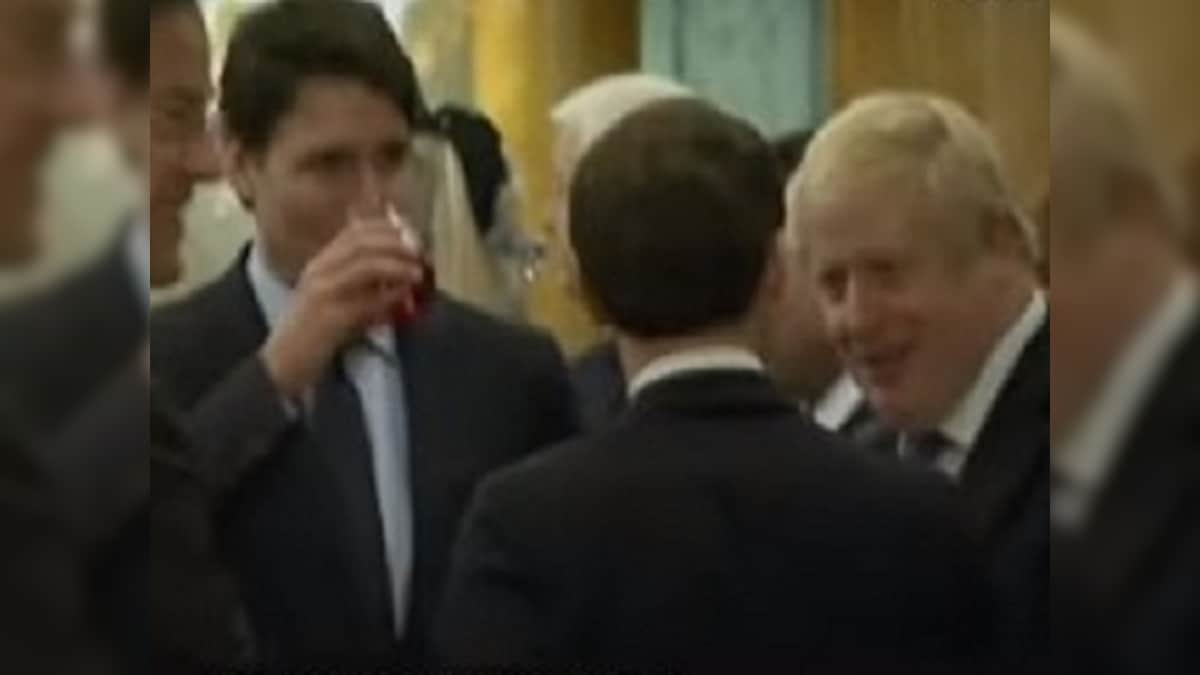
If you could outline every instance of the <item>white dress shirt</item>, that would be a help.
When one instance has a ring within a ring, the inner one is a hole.
[[[813,418],[821,427],[832,432],[839,432],[849,422],[859,408],[863,405],[866,395],[848,372],[843,372],[822,396],[812,410]]]
[[[1048,310],[1044,292],[1037,290],[1023,312],[996,343],[971,387],[936,429],[952,445],[953,451],[942,453],[935,462],[935,468],[954,480],[959,479],[999,396],[1026,348],[1047,320]],[[900,452],[903,457],[908,453],[909,444],[907,435],[900,438]]]
[[[413,512],[409,466],[409,434],[402,364],[399,358],[393,329],[386,325],[372,328],[359,343],[344,352],[343,365],[360,398],[372,456],[373,476],[379,503],[386,559],[392,593],[392,608],[397,637],[404,635],[413,564]],[[294,291],[271,272],[256,243],[252,247],[247,263],[247,273],[259,305],[270,327],[276,326],[291,303]],[[311,411],[312,394],[306,397],[306,405]]]
[[[1105,485],[1132,428],[1174,350],[1185,337],[1200,308],[1200,296],[1195,279],[1189,275],[1177,279],[1136,331],[1108,372],[1093,402],[1052,456],[1057,481],[1052,494],[1052,515],[1056,524],[1066,529],[1075,529],[1085,525],[1095,498]]]
[[[655,359],[645,366],[631,379],[627,389],[630,400],[652,385],[662,381],[695,372],[718,370],[740,370],[754,372],[764,372],[765,368],[762,359],[747,349],[728,346],[706,347],[683,350]]]
[[[127,233],[125,244],[125,254],[134,285],[140,292],[140,296],[144,303],[144,309],[149,310],[151,291],[151,272],[150,231],[147,217],[143,215],[138,217],[134,224]]]

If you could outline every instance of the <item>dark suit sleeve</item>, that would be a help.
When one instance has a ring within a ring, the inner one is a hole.
[[[536,450],[558,443],[575,435],[580,432],[580,416],[576,398],[564,357],[556,344],[548,338],[539,338],[532,385],[532,395],[536,398],[539,423],[532,448]]]
[[[294,422],[260,358],[254,355],[247,358],[189,411],[185,424],[200,456],[199,469],[207,484],[217,493],[233,488],[250,469],[269,452],[277,439]]]
[[[546,657],[543,615],[547,590],[533,568],[530,557],[521,553],[521,548],[512,537],[516,529],[502,511],[498,497],[503,488],[490,478],[478,490],[464,520],[456,547],[442,610],[437,623],[437,647],[442,660],[452,665],[510,665],[543,662]]]
[[[64,518],[54,489],[38,459],[43,449],[34,450],[21,439],[11,420],[0,414],[0,550],[3,556],[4,573],[0,575],[0,661],[6,673],[42,672],[83,673],[101,672],[101,656],[90,632],[84,611],[83,555]]]
[[[111,536],[149,498],[149,446],[147,425],[149,401],[149,388],[143,373],[132,367],[111,383],[73,419],[47,447],[46,455],[50,473],[66,510],[66,517],[84,545],[88,548]]]
[[[0,476],[0,541],[3,545],[5,573],[0,576],[0,661],[6,672],[101,672],[99,653],[85,626],[81,567],[79,554],[61,521],[29,486],[16,484]]]

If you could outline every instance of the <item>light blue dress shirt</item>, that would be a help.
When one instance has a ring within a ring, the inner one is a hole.
[[[147,216],[139,216],[128,232],[125,244],[125,255],[134,284],[140,292],[140,297],[143,302],[144,308],[149,311],[151,287],[151,273],[150,232]]]
[[[404,636],[413,566],[413,513],[409,467],[409,433],[402,364],[399,358],[394,331],[390,326],[379,326],[370,330],[359,343],[344,351],[343,367],[355,387],[363,406],[364,420],[371,448],[373,472],[384,538],[384,546],[392,593],[392,606],[397,638]],[[247,263],[247,271],[251,286],[269,326],[274,329],[292,302],[293,290],[272,273],[256,242],[252,247]]]

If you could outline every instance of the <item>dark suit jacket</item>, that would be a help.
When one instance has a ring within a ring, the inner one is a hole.
[[[653,385],[636,399],[630,413],[605,433],[571,441],[491,476],[478,491],[463,525],[439,630],[441,651],[452,664],[665,666],[683,672],[753,672],[767,666],[774,672],[914,672],[962,659],[969,663],[987,632],[982,577],[972,546],[953,518],[944,482],[884,463],[848,447],[807,420],[759,374],[713,371],[681,376]]]
[[[4,572],[0,577],[0,661],[6,672],[107,673],[107,655],[100,647],[86,614],[82,553],[59,507],[51,481],[39,461],[39,454],[19,430],[19,423],[7,413],[4,401],[12,399],[0,391],[0,545],[4,558]]]
[[[250,663],[253,645],[233,576],[217,550],[214,523],[214,489],[190,462],[195,455],[183,426],[164,396],[152,392],[149,419],[152,488],[149,514],[144,507],[131,521],[131,526],[146,531],[149,517],[151,569],[140,578],[141,587],[150,593],[151,673],[191,672],[206,668],[230,668]]]
[[[625,378],[623,374],[615,341],[608,340],[585,353],[574,362],[571,369],[571,379],[579,406],[582,429],[588,433],[603,430],[617,419],[625,410],[627,403]]]
[[[249,441],[267,448],[268,456],[239,483],[224,502],[221,537],[234,566],[264,658],[272,664],[324,664],[373,663],[394,658],[413,663],[422,660],[431,615],[440,596],[452,541],[465,503],[477,481],[488,472],[571,434],[576,427],[572,397],[560,353],[549,339],[497,322],[446,298],[439,298],[426,317],[397,337],[403,363],[410,428],[410,471],[415,520],[415,556],[406,644],[395,645],[377,508],[369,469],[355,472],[333,441],[314,438],[304,424],[290,424],[256,354],[269,332],[245,273],[243,256],[223,277],[176,306],[165,308],[152,319],[154,370],[186,412],[203,448],[235,448]],[[218,478],[240,472],[240,460],[222,455],[208,461],[208,472]]]
[[[999,549],[1015,534],[1033,501],[1042,503],[1046,521],[1049,517],[1048,502],[1036,498],[1045,492],[1049,474],[1049,397],[1050,387],[1049,324],[1048,320],[1027,346],[994,405],[960,479],[960,486],[966,514],[972,529],[991,551]]]
[[[1055,650],[1060,662],[1056,672],[1173,675],[1200,671],[1200,480],[1200,325],[1198,321],[1168,362],[1123,447],[1119,459],[1093,508],[1087,525],[1080,534],[1055,533],[1051,558]]]
[[[93,396],[133,360],[145,341],[147,325],[142,293],[137,287],[127,259],[123,236],[99,258],[62,282],[4,309],[0,314],[0,369],[8,385],[21,392],[21,409],[17,412],[29,433],[42,437],[54,434]]]

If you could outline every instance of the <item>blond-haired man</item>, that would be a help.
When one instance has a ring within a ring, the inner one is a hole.
[[[1052,208],[1048,233],[1054,281],[1052,300],[1058,319],[1051,345],[1055,379],[1051,402],[1054,482],[1051,499],[1054,531],[1052,565],[1055,646],[1060,662],[1055,672],[1164,673],[1195,672],[1200,665],[1200,644],[1194,639],[1200,616],[1200,587],[1194,581],[1200,562],[1200,432],[1194,417],[1200,406],[1200,299],[1183,244],[1187,215],[1179,182],[1156,147],[1132,84],[1101,46],[1078,26],[1056,17],[1051,21]]]
[[[853,102],[816,135],[803,165],[789,186],[789,237],[816,291],[827,327],[847,365],[879,414],[903,433],[897,452],[904,460],[928,465],[961,485],[970,522],[989,540],[1001,538],[1046,472],[1046,403],[1048,395],[1047,308],[1034,271],[1035,239],[1030,222],[1017,204],[989,135],[963,108],[945,98],[911,93],[881,93]]]
[[[1031,222],[1018,205],[991,137],[962,106],[939,96],[900,92],[875,94],[853,102],[819,131],[788,190],[790,241],[797,270],[814,288],[826,327],[847,367],[881,418],[900,432],[899,459],[940,472],[957,485],[962,513],[991,557],[1001,594],[1001,659],[1022,670],[1043,652],[1046,640],[1048,428],[1047,412],[1049,392],[1048,309],[1035,271],[1036,239]]]

